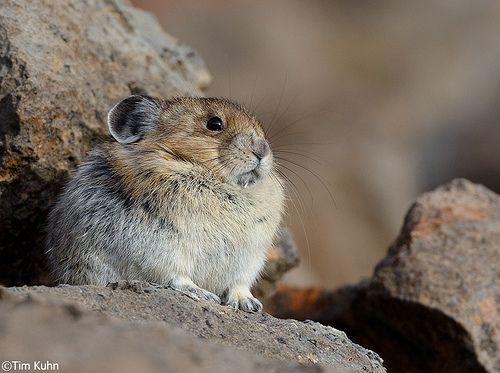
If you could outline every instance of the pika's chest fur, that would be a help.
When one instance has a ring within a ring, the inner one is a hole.
[[[165,226],[165,239],[177,243],[192,258],[197,257],[220,256],[220,260],[234,256],[241,252],[257,255],[270,244],[281,218],[282,200],[279,184],[272,180],[268,180],[249,189],[224,184],[194,172],[173,174],[166,182],[162,191],[146,200],[147,208],[143,209],[145,218],[162,222]]]
[[[178,172],[170,173],[168,177],[156,177],[148,172],[136,174],[133,178],[125,179],[98,152],[88,165],[82,167],[75,181],[76,188],[85,190],[89,197],[84,205],[79,206],[83,213],[90,214],[96,209],[107,210],[105,219],[102,224],[108,226],[107,232],[115,238],[106,249],[113,251],[116,261],[114,265],[125,278],[136,278],[160,283],[173,274],[181,272],[206,289],[220,294],[225,288],[243,277],[249,277],[245,281],[252,282],[264,263],[266,251],[271,244],[281,219],[283,194],[279,180],[270,177],[249,188],[243,188],[218,181],[198,167],[188,167]]]

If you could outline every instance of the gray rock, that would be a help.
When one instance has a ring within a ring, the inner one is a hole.
[[[200,338],[212,340],[226,346],[232,346],[238,349],[269,358],[291,361],[305,365],[314,364],[348,372],[384,372],[381,359],[373,352],[351,342],[342,331],[316,323],[291,320],[280,320],[266,314],[251,314],[203,301],[195,301],[190,298],[170,289],[162,289],[139,283],[123,283],[108,287],[62,285],[54,288],[46,287],[31,287],[3,288],[4,296],[16,300],[33,299],[42,304],[57,304],[61,302],[75,304],[84,309],[93,311],[120,319],[141,322],[163,322],[170,327],[181,328]]]
[[[299,253],[291,233],[287,227],[281,226],[279,230],[273,246],[268,249],[267,256],[267,261],[257,284],[253,292],[254,296],[264,301],[275,293],[277,287],[283,275],[288,271],[298,265],[299,261]]]
[[[31,368],[25,370],[35,370],[34,362],[58,364],[57,371],[66,372],[230,372],[238,371],[242,373],[261,372],[324,372],[328,370],[319,366],[304,366],[292,361],[288,362],[256,355],[197,338],[185,331],[170,326],[162,322],[129,322],[86,311],[78,307],[60,302],[45,304],[33,299],[28,299],[22,301],[6,300],[0,301],[0,360],[9,362],[16,361],[31,364]]]
[[[0,222],[0,283],[14,285],[50,283],[45,266],[43,248],[45,217],[62,184],[92,146],[107,134],[105,119],[108,111],[116,101],[130,94],[147,94],[169,98],[176,95],[200,95],[211,79],[203,61],[192,49],[165,33],[149,13],[136,9],[119,0],[105,2],[72,0],[55,4],[48,0],[38,1],[32,4],[16,0],[8,0],[0,2]],[[283,229],[275,247],[269,249],[268,262],[259,286],[255,291],[260,298],[265,297],[273,291],[275,282],[290,268],[298,263],[297,251],[287,230]]]
[[[360,284],[332,291],[283,288],[268,305],[268,310],[279,317],[309,318],[346,330],[354,340],[380,353],[390,371],[421,372],[500,372],[500,197],[486,188],[463,179],[458,179],[418,198],[408,212],[402,230],[386,256],[377,266],[371,279]]]
[[[392,299],[395,304],[390,314],[379,311],[376,315],[383,316],[385,324],[390,322],[389,315],[397,316],[392,323],[394,330],[407,334],[407,338],[426,344],[426,348],[434,351],[436,358],[428,361],[435,368],[448,365],[448,371],[500,371],[500,197],[483,186],[471,183],[463,179],[459,179],[420,197],[408,212],[401,233],[386,257],[377,267],[368,289],[367,296],[380,301],[386,298]]]
[[[210,81],[210,76],[203,62],[194,51],[163,32],[153,17],[119,0],[102,1],[96,0],[72,0],[61,2],[46,0],[31,2],[16,0],[0,1],[0,258],[0,283],[9,284],[39,283],[47,281],[43,255],[43,226],[46,214],[62,183],[91,147],[106,134],[105,120],[108,109],[120,99],[132,93],[144,93],[168,98],[177,95],[200,95]]]

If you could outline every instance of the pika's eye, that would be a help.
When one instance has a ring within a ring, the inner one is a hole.
[[[211,131],[222,131],[224,127],[222,120],[218,117],[212,117],[207,121],[206,128]]]

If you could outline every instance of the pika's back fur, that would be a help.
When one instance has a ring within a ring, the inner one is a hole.
[[[68,184],[49,217],[47,251],[55,278],[62,283],[105,285],[109,282],[124,280],[140,280],[171,286],[194,297],[219,301],[223,295],[226,304],[249,311],[259,310],[262,306],[249,292],[263,266],[267,247],[271,244],[280,221],[283,205],[283,192],[281,180],[274,174],[272,153],[258,121],[241,107],[225,99],[183,97],[168,101],[142,96],[131,96],[115,106],[109,113],[108,122],[111,134],[118,141],[104,144],[93,150]]]

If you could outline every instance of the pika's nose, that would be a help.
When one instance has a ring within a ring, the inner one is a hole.
[[[260,160],[261,160],[265,157],[270,153],[270,149],[269,145],[267,141],[263,139],[258,139],[255,143],[252,151],[255,156]]]

